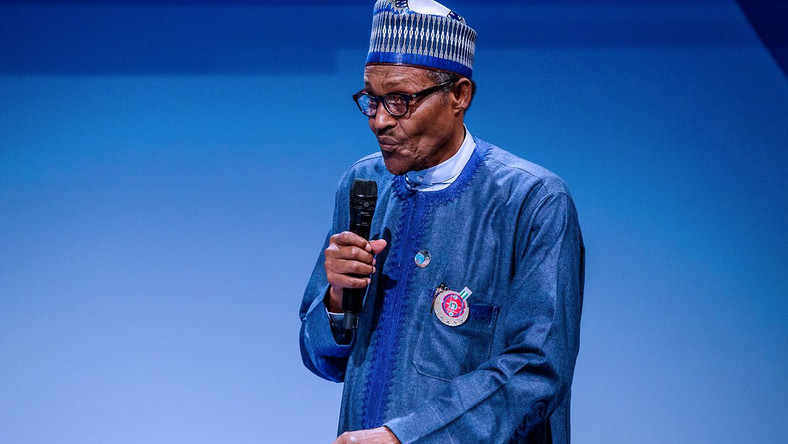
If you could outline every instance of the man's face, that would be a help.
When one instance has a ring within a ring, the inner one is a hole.
[[[458,149],[463,137],[457,139],[458,126],[462,128],[460,119],[442,90],[424,97],[420,97],[411,102],[407,113],[399,118],[392,117],[380,103],[375,117],[369,117],[369,125],[378,140],[386,168],[393,174],[400,175],[410,171],[422,170],[436,165],[450,158]],[[366,92],[379,96],[394,92],[409,94],[420,91],[435,85],[425,69],[412,67],[389,65],[370,65],[365,68],[364,81]]]

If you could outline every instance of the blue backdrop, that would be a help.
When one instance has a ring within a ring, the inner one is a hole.
[[[59,3],[0,3],[0,442],[26,443],[253,442],[331,442],[335,433],[341,386],[315,378],[299,362],[297,307],[329,223],[335,187],[342,172],[356,159],[376,150],[375,140],[349,96],[360,88],[373,2],[300,2],[287,6],[250,2],[87,2]],[[573,391],[573,438],[578,443],[778,442],[788,434],[788,322],[788,253],[784,225],[788,218],[788,81],[734,1],[655,2],[448,2],[480,32],[474,76],[480,88],[466,121],[472,133],[556,172],[571,185],[588,249],[586,292],[580,352]]]

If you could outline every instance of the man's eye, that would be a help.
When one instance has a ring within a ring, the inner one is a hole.
[[[400,104],[404,103],[404,98],[400,95],[390,95],[386,96],[386,99],[389,104]]]

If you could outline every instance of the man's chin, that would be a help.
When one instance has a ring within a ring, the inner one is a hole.
[[[384,150],[382,153],[383,160],[387,170],[394,175],[401,175],[405,174],[408,170],[408,166],[397,160],[397,156],[387,153]]]

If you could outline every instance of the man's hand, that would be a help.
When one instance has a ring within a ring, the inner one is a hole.
[[[325,251],[325,262],[324,266],[328,282],[331,286],[330,293],[330,304],[329,311],[334,312],[341,312],[342,292],[343,288],[363,288],[367,286],[370,280],[367,276],[375,272],[375,264],[374,255],[379,253],[388,245],[384,239],[368,241],[349,231],[331,235],[328,247]]]
[[[333,443],[334,444],[365,443],[366,444],[400,444],[400,442],[392,432],[384,426],[375,429],[363,430],[350,432],[346,432],[339,436]]]

